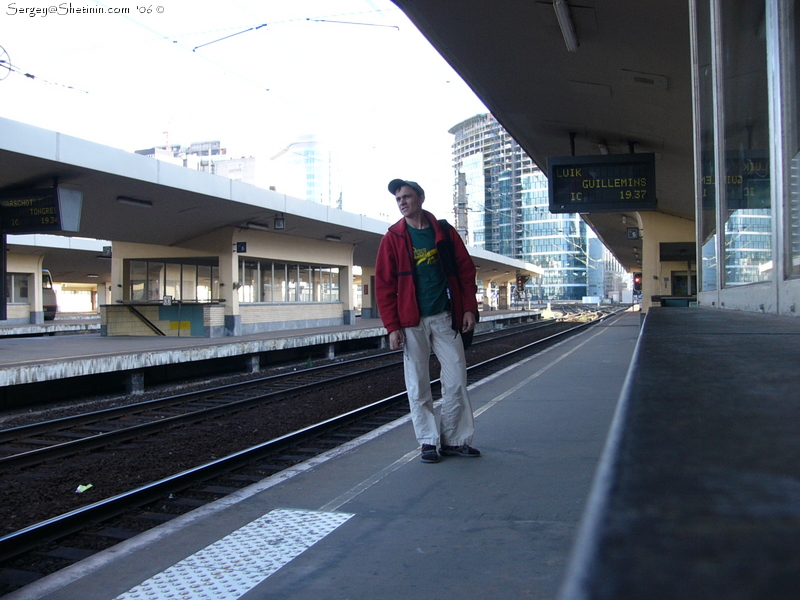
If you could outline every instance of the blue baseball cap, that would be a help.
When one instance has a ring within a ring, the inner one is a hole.
[[[424,191],[419,184],[413,181],[406,180],[400,179],[394,179],[388,184],[388,189],[392,195],[396,194],[397,190],[404,186],[408,186],[412,188],[419,196],[424,196]]]

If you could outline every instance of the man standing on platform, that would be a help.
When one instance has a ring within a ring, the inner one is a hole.
[[[405,379],[412,420],[421,451],[421,462],[434,463],[439,461],[438,445],[443,456],[479,457],[481,452],[470,446],[474,433],[473,413],[467,387],[464,335],[470,339],[478,318],[477,302],[476,269],[458,233],[445,221],[439,221],[422,207],[425,197],[423,189],[414,181],[395,179],[387,187],[394,196],[403,218],[391,226],[381,242],[376,263],[376,297],[381,319],[389,334],[390,348],[404,350]],[[429,370],[431,348],[441,364],[442,404],[440,428],[434,413]]]

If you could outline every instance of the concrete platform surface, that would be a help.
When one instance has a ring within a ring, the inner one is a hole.
[[[0,387],[56,380],[71,377],[121,372],[172,364],[232,357],[360,339],[379,338],[387,334],[380,319],[359,319],[355,324],[274,331],[233,337],[209,338],[166,336],[120,336],[108,337],[90,333],[75,335],[32,337],[0,337]],[[494,321],[504,321],[538,315],[538,311],[494,311],[481,315],[482,326]],[[47,328],[43,325],[31,327]]]
[[[471,388],[477,431],[474,443],[484,454],[479,458],[446,457],[438,464],[421,464],[410,423],[405,418],[331,453],[295,467],[290,472],[267,479],[231,497],[188,514],[7,596],[7,600],[98,600],[146,598],[293,599],[405,600],[542,599],[555,597],[639,333],[640,314],[631,312],[607,320]]]
[[[795,600],[800,597],[800,348],[799,318],[704,308],[651,308],[648,312],[619,413],[576,552],[562,600],[727,599]]]

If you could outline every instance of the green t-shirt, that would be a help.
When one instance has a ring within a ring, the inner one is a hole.
[[[429,316],[441,313],[448,308],[447,282],[439,261],[438,251],[435,244],[435,232],[433,228],[418,229],[408,226],[407,228],[411,236],[416,275],[416,295],[420,316]]]

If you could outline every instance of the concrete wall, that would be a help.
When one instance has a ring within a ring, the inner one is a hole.
[[[660,262],[660,244],[671,242],[686,242],[695,243],[695,221],[653,211],[638,213],[640,231],[642,238],[642,311],[646,312],[649,307],[653,305],[651,299],[652,295],[671,295],[671,271],[685,271],[688,263]],[[696,262],[693,266],[693,271],[696,270]],[[668,282],[663,281],[665,277],[669,278]]]
[[[44,322],[44,317],[42,297],[41,267],[44,257],[40,254],[30,254],[8,253],[6,267],[8,273],[28,274],[28,303],[20,302],[7,305],[7,320],[0,323],[7,324],[29,324],[36,323],[40,324]]]
[[[155,304],[133,306],[133,308],[164,334],[173,337],[222,337],[224,333],[224,308],[220,305],[205,305],[163,306]],[[109,336],[147,336],[160,337],[159,333],[155,331],[127,305],[116,304],[100,306],[100,312],[103,334]]]
[[[343,303],[255,303],[255,304],[240,304],[241,326],[242,335],[270,331],[343,325]]]

